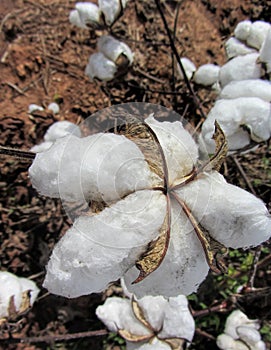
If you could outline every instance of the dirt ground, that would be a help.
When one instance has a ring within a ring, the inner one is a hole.
[[[124,14],[111,28],[112,34],[126,42],[135,54],[134,64],[127,74],[109,83],[91,81],[83,74],[90,54],[96,51],[96,40],[104,31],[77,29],[68,22],[69,11],[75,6],[75,0],[0,0],[0,144],[27,150],[41,141],[45,131],[55,120],[68,120],[78,124],[93,113],[106,107],[125,102],[146,102],[163,105],[181,114],[195,127],[199,127],[203,121],[186,87],[172,67],[172,56],[168,38],[153,0],[130,0]],[[28,162],[2,156],[1,163],[0,241],[1,245],[0,268],[27,277],[32,277],[41,287],[47,260],[54,245],[69,226],[69,221],[62,209],[59,201],[39,196],[31,186],[27,174]],[[176,25],[175,42],[180,55],[188,57],[198,66],[205,63],[225,64],[223,44],[239,21],[245,19],[270,21],[271,1],[249,0],[194,0],[175,1],[163,1],[163,9],[170,27]],[[57,335],[105,329],[95,316],[95,307],[105,299],[105,295],[94,295],[71,300],[49,295],[42,289],[39,300],[28,314],[0,329],[0,349],[120,349],[114,341],[111,346],[106,336],[84,338],[71,342],[61,342],[60,346],[53,343],[13,344],[11,337],[53,337]],[[253,153],[228,159],[223,168],[224,174],[230,182],[256,193],[271,209],[270,196],[270,146],[265,142]],[[47,107],[52,100],[60,103],[60,113],[56,115],[47,110],[29,115],[28,105],[33,103]],[[215,98],[214,92],[195,88],[205,113],[209,111]],[[270,287],[270,264],[266,263],[258,273],[259,287]],[[200,333],[196,341],[204,348],[216,349],[215,340]],[[117,287],[109,290],[107,294],[120,292]],[[270,320],[270,313],[260,315]],[[271,305],[269,293],[267,300]],[[8,339],[4,344],[1,339]]]

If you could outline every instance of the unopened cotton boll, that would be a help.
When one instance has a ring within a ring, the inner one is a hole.
[[[222,66],[219,73],[219,80],[222,87],[228,84],[230,81],[250,79],[257,79],[261,77],[261,66],[258,62],[259,54],[257,53],[253,53],[245,55],[236,57],[232,59]]]
[[[222,90],[218,98],[221,99],[234,99],[240,97],[257,97],[265,101],[270,102],[271,100],[271,82],[266,80],[258,79],[248,79],[250,80],[233,81],[226,85]]]
[[[109,81],[113,79],[117,71],[117,67],[115,63],[111,60],[106,57],[102,52],[92,54],[89,58],[89,61],[85,69],[85,74],[92,79],[97,78],[102,81]]]
[[[227,58],[230,59],[234,57],[251,53],[255,52],[255,49],[248,47],[243,43],[237,39],[233,37],[229,39],[228,39],[225,44],[225,47]]]
[[[104,35],[106,36],[101,36],[98,40],[98,50],[102,53],[109,59],[118,65],[118,61],[121,55],[125,56],[128,60],[130,65],[133,61],[133,54],[128,45],[116,39],[109,35]]]
[[[215,84],[218,80],[220,67],[216,65],[212,64],[207,64],[200,66],[196,71],[193,77],[193,79],[195,82],[196,83],[205,86],[209,86]]]
[[[257,49],[260,49],[270,28],[270,24],[266,22],[262,21],[257,21],[252,23],[249,34],[246,40],[246,41],[248,45]]]
[[[237,39],[244,41],[248,38],[250,31],[252,23],[251,21],[247,20],[246,20],[238,23],[234,31],[234,34]]]
[[[185,57],[182,57],[181,60],[181,62],[185,71],[186,75],[189,80],[191,79],[193,75],[196,70],[196,67],[193,62],[189,59]],[[184,79],[182,71],[179,65],[177,65],[177,68],[179,73],[180,79]]]
[[[266,63],[267,65],[267,70],[268,74],[271,70],[270,68],[271,66],[271,28],[269,29],[263,44],[260,51],[260,61]]]
[[[89,26],[96,26],[100,25],[100,11],[99,7],[95,4],[90,2],[77,2],[75,6],[76,11],[78,12],[81,23],[80,27],[86,28]],[[70,21],[73,20],[72,24],[78,25],[76,23],[78,22],[78,18],[75,14],[71,14],[73,15],[70,15]]]
[[[14,305],[17,312],[22,311],[21,306],[23,293],[30,290],[30,305],[32,306],[39,292],[39,290],[34,282],[24,278],[20,278],[15,275],[8,272],[0,272],[0,318],[9,317],[9,305],[12,297],[14,297],[13,302],[14,300]]]

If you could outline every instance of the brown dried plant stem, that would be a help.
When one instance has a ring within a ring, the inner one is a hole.
[[[14,157],[19,159],[31,161],[35,158],[36,154],[32,152],[20,150],[21,149],[12,148],[10,147],[0,146],[0,155],[3,155],[9,157]]]
[[[201,115],[206,120],[206,116],[203,110],[202,110],[200,102],[194,91],[194,90],[187,76],[176,47],[170,30],[166,19],[161,6],[160,0],[154,0],[156,4],[158,10],[163,22],[166,31],[169,39],[171,49],[172,49],[173,53],[182,72],[184,79],[185,82],[190,93],[193,97],[193,100],[196,107],[199,111]]]

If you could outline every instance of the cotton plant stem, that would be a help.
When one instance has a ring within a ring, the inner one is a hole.
[[[187,76],[184,68],[181,61],[176,47],[170,30],[164,14],[160,3],[160,0],[155,0],[156,5],[161,17],[166,31],[169,39],[171,48],[176,59],[178,64],[179,64],[181,70],[184,78],[184,80],[190,93],[193,97],[194,102],[200,113],[203,118],[206,119],[206,116],[204,112],[201,107],[201,105],[198,98],[195,93],[193,88]]]
[[[10,147],[0,146],[0,155],[3,155],[12,157],[24,160],[32,161],[35,158],[36,154],[32,152],[20,150],[21,149],[12,148]]]
[[[68,341],[78,339],[107,335],[109,330],[103,329],[102,330],[90,331],[76,333],[70,334],[52,335],[48,335],[36,337],[24,337],[26,338],[20,337],[12,337],[5,339],[0,339],[0,343],[16,344],[21,343],[19,344],[41,343],[51,343],[63,341]]]
[[[258,267],[259,260],[261,253],[261,246],[258,246],[255,251],[254,253],[254,257],[253,262],[251,268],[249,280],[248,279],[247,286],[249,288],[253,288],[254,286],[254,282],[256,275],[256,274]]]

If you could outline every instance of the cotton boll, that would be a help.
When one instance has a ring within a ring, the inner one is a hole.
[[[244,55],[255,52],[255,49],[247,47],[244,43],[241,42],[237,39],[233,37],[229,39],[228,39],[225,44],[225,47],[227,58],[230,59],[237,56]]]
[[[181,179],[186,175],[190,173],[198,159],[198,149],[196,144],[192,137],[187,130],[184,129],[183,125],[179,122],[157,122],[151,114],[145,121],[152,129],[155,133],[163,149],[168,169],[169,174],[169,182],[172,186],[176,181]]]
[[[76,3],[75,8],[77,10],[82,24],[86,26],[86,27],[91,26],[96,26],[100,24],[100,12],[99,8],[96,4],[89,2],[80,2]]]
[[[261,66],[258,62],[259,54],[257,53],[253,53],[245,55],[236,57],[229,61],[223,66],[221,68],[219,74],[219,80],[222,87],[223,87],[232,81],[238,80],[253,79],[257,79],[261,77]]]
[[[9,315],[9,310],[8,312],[10,299],[13,295],[14,299],[14,304],[17,312],[18,311],[19,311],[22,299],[21,288],[18,278],[14,275],[10,273],[6,272],[0,272],[0,318],[8,317]]]
[[[54,114],[58,114],[60,110],[59,105],[57,103],[53,102],[48,105],[48,110],[51,110]]]
[[[98,50],[103,53],[106,57],[117,64],[117,62],[121,55],[124,55],[128,60],[130,65],[133,61],[133,54],[129,47],[124,43],[117,40],[111,36],[109,35],[103,35],[105,36],[101,36],[98,40]]]
[[[85,73],[88,77],[92,79],[97,78],[102,81],[109,81],[113,79],[117,71],[117,67],[115,63],[106,57],[103,53],[100,52],[92,54],[89,58],[89,61],[85,69]]]
[[[160,339],[173,338],[178,338],[185,339],[191,342],[193,338],[195,330],[195,323],[193,318],[188,308],[188,301],[184,295],[180,295],[174,298],[173,297],[169,298],[168,306],[165,310],[165,314],[164,318],[163,327],[159,335]]]
[[[234,31],[234,34],[237,39],[244,41],[248,38],[251,28],[252,24],[251,21],[247,20],[246,20],[238,23]]]
[[[249,350],[249,347],[244,344],[243,342],[234,340],[233,338],[226,334],[222,334],[217,337],[216,343],[220,350]]]
[[[271,82],[266,80],[258,79],[250,79],[252,80],[233,81],[226,85],[222,90],[219,96],[220,99],[234,99],[240,97],[257,97],[265,101],[270,102],[271,100]]]
[[[196,83],[205,86],[209,86],[215,84],[218,80],[220,67],[216,65],[212,64],[207,64],[200,66],[196,71],[193,77],[193,79],[195,82]]]
[[[170,350],[172,349],[171,346],[164,342],[160,340],[155,337],[154,338],[151,342],[147,344],[143,344],[143,345],[138,347],[138,345],[133,349],[137,350]],[[127,350],[131,350],[131,349],[127,347]]]
[[[245,326],[241,326],[237,327],[236,331],[240,339],[244,341],[246,343],[252,346],[253,346],[258,342],[261,340],[261,336],[259,332],[255,329],[251,327],[248,327],[244,325]]]
[[[28,113],[31,114],[36,111],[43,111],[44,109],[43,107],[36,104],[30,104],[28,107]]]
[[[34,153],[38,153],[43,152],[49,149],[53,144],[53,142],[49,141],[47,142],[42,142],[41,144],[33,146],[30,150],[30,151]]]
[[[78,12],[75,8],[74,10],[71,11],[69,15],[69,22],[74,25],[78,27],[83,29],[87,29],[88,27],[82,22]]]
[[[99,306],[96,310],[96,314],[101,321],[105,324],[110,331],[117,332],[124,329],[131,333],[135,335],[151,335],[151,331],[141,324],[136,318],[133,313],[130,300],[117,297],[110,297],[112,298],[107,298],[104,304]]]
[[[181,57],[181,62],[186,73],[188,79],[189,81],[192,77],[195,71],[196,71],[196,67],[192,61],[185,57],[183,57],[182,59]],[[184,79],[182,71],[179,65],[177,65],[177,68],[179,73],[180,79]]]
[[[118,17],[121,11],[121,5],[120,0],[100,0],[98,1],[99,7],[105,18],[105,21],[108,26],[110,26]]]
[[[218,100],[209,113],[207,118],[202,126],[202,132],[201,134],[204,141],[209,152],[212,153],[215,148],[214,140],[212,138],[214,131],[214,122],[216,119],[227,136],[228,142],[229,150],[234,150],[242,148],[246,146],[250,143],[250,137],[257,142],[267,140],[270,136],[270,117],[271,113],[270,104],[267,102],[255,97],[242,97],[230,100]],[[241,127],[244,125],[251,131],[251,135]]]
[[[227,183],[222,175],[217,172],[202,174],[197,180],[189,183],[176,191],[178,195],[188,206],[197,220],[210,234],[214,238],[227,247],[236,248],[255,246],[267,240],[271,235],[270,227],[271,223],[271,217],[262,201],[248,192],[236,186]]]
[[[270,71],[271,59],[271,27],[268,31],[268,32],[261,48],[260,53],[260,61],[263,62],[268,63],[268,67],[267,72],[269,73],[271,70]]]
[[[109,283],[120,278],[134,263],[145,250],[149,242],[157,237],[166,213],[166,198],[161,192],[146,190],[134,193],[96,215],[85,217],[81,216],[75,221],[73,226],[62,238],[55,247],[47,267],[47,272],[44,285],[50,292],[70,298],[103,291]]]
[[[53,142],[60,138],[64,137],[71,134],[77,137],[81,137],[81,132],[79,127],[73,123],[72,123],[68,121],[59,121],[54,123],[49,127],[44,136],[44,140],[47,142]]]
[[[139,306],[142,310],[144,314],[145,318],[153,328],[156,331],[160,331],[162,328],[166,310],[169,307],[168,302],[163,296],[157,296],[155,297],[147,295],[137,301]]]
[[[246,41],[248,45],[257,49],[260,49],[270,28],[270,24],[266,22],[262,21],[257,21],[253,23],[252,23],[249,34],[246,40]]]
[[[199,240],[190,222],[177,203],[173,200],[171,204],[171,212],[172,220],[169,246],[166,254],[160,266],[142,281],[136,284],[130,284],[137,278],[139,271],[135,267],[129,270],[125,275],[125,282],[128,290],[134,293],[139,298],[145,295],[151,295],[176,296],[180,294],[188,295],[196,291],[201,283],[205,278],[209,270],[209,267],[206,261],[205,255]]]

